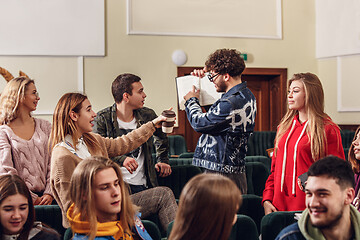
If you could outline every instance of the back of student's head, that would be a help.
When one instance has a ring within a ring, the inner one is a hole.
[[[311,165],[308,171],[308,176],[318,177],[323,176],[329,178],[335,179],[338,185],[343,189],[349,187],[354,188],[354,175],[350,163],[342,159],[335,156],[327,156],[317,161]]]
[[[19,105],[21,98],[22,100],[25,96],[25,91],[26,91],[29,84],[34,83],[34,80],[30,79],[26,77],[18,77],[9,81],[1,93],[0,100],[0,124],[6,124],[17,117],[17,109]]]
[[[93,231],[89,233],[90,237],[95,236],[97,225],[97,218],[95,209],[94,192],[93,194],[95,176],[98,172],[109,168],[113,168],[119,180],[121,195],[121,211],[119,215],[119,219],[121,222],[124,231],[130,231],[134,223],[135,208],[130,199],[128,189],[123,180],[120,168],[116,163],[107,158],[99,156],[92,156],[81,161],[75,169],[72,175],[70,183],[70,198],[74,205],[74,214],[80,214],[83,221],[88,221],[90,224],[90,229]]]
[[[229,238],[235,215],[242,201],[240,191],[234,182],[232,182],[229,178],[215,174],[201,174],[192,178],[185,186],[180,197],[179,206],[172,231],[169,239],[174,240],[184,240],[188,239],[207,240],[223,240]]]
[[[141,81],[141,78],[133,74],[127,73],[119,75],[113,82],[112,85],[112,94],[114,99],[116,103],[120,103],[122,101],[124,92],[125,93],[129,93],[127,94],[132,95],[132,83]]]
[[[22,240],[28,239],[29,233],[33,226],[35,216],[33,203],[32,200],[31,195],[24,181],[17,175],[6,174],[0,176],[0,204],[8,197],[18,194],[23,195],[27,199],[28,205],[28,214],[27,219],[19,235],[18,239]],[[3,226],[1,226],[0,231],[0,239],[2,239],[3,230]]]
[[[227,49],[223,48],[225,49],[219,49],[214,52],[210,55],[205,63],[205,64],[207,71],[214,71],[215,73],[224,74],[228,74],[232,77],[238,77],[241,75],[245,68],[245,63],[242,57],[241,56],[240,52],[235,49]]]

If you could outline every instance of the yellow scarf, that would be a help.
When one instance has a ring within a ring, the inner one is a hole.
[[[125,232],[124,231],[121,225],[121,221],[110,221],[112,222],[107,222],[101,223],[97,222],[97,229],[96,236],[112,236],[116,239],[130,240],[134,240],[131,233]],[[67,217],[69,221],[71,228],[74,233],[83,234],[89,234],[90,230],[90,226],[89,222],[85,221],[81,221],[80,214],[78,214],[74,216],[74,204],[72,204],[68,210],[67,213]]]

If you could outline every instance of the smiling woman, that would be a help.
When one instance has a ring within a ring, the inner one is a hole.
[[[34,208],[30,193],[24,181],[19,176],[7,174],[0,176],[0,224],[1,222],[0,231],[0,240],[5,239],[14,239],[25,240],[29,239],[38,240],[47,239],[51,240],[60,239],[60,235],[53,230],[43,226],[40,222],[34,222],[35,217],[34,214]]]
[[[42,119],[32,118],[31,113],[36,110],[38,102],[40,98],[33,80],[26,77],[18,77],[9,81],[1,94],[0,101],[0,173],[9,173],[19,175],[26,183],[31,193],[32,198],[35,205],[48,205],[52,203],[53,198],[50,186],[50,154],[48,150],[48,141],[52,124]]]
[[[144,124],[139,128],[125,135],[115,138],[105,138],[92,132],[93,122],[96,115],[92,109],[90,102],[86,96],[80,93],[67,93],[61,97],[55,109],[53,117],[53,124],[50,139],[50,144],[52,149],[51,162],[51,187],[57,202],[62,210],[64,227],[69,227],[66,216],[66,212],[70,206],[70,197],[69,190],[70,180],[76,166],[84,159],[91,156],[113,157],[127,153],[137,148],[149,139],[154,132],[156,127],[161,127],[161,122],[167,119],[160,115],[160,116]],[[177,207],[175,199],[170,189],[162,187],[156,187],[133,195],[131,196],[134,203],[142,207],[142,218],[153,214],[159,214],[160,221],[166,229],[168,223],[172,221]]]

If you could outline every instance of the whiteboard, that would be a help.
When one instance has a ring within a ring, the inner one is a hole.
[[[198,36],[233,37],[255,38],[282,39],[282,27],[281,0],[179,0],[127,0],[127,28],[128,34],[151,35],[165,35]]]
[[[352,55],[350,56],[345,56],[337,57],[337,108],[338,112],[360,112],[360,107],[358,99],[358,84],[360,81],[360,55]]]
[[[356,54],[360,53],[360,0],[347,0],[343,1],[335,0],[316,0],[316,54],[317,58],[321,58],[338,56]]]
[[[105,56],[105,34],[104,30],[105,18],[104,0],[0,0],[0,55],[28,55],[75,56]]]

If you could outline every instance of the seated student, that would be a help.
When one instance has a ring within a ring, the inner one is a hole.
[[[104,137],[110,137],[115,138],[132,131],[148,121],[155,119],[157,116],[154,110],[143,106],[146,96],[140,77],[127,73],[118,76],[112,83],[112,92],[115,102],[112,106],[106,108],[97,113],[97,116],[94,121],[94,131]],[[148,188],[158,186],[156,171],[158,171],[160,177],[165,177],[171,174],[171,168],[169,164],[169,145],[167,136],[159,127],[154,133],[154,135],[138,148],[130,153],[112,158],[112,160],[118,163],[121,167],[124,181],[128,183],[133,194],[147,189]],[[156,150],[156,163],[152,160],[151,149],[155,146]]]
[[[201,174],[194,177],[186,184],[180,196],[179,207],[169,239],[170,240],[186,240],[191,239],[202,240],[225,240],[229,238],[231,230],[237,219],[237,212],[242,200],[240,190],[233,181],[228,178],[221,175],[209,173],[211,174]]]
[[[355,133],[354,138],[352,144],[349,149],[348,155],[348,159],[352,166],[353,171],[355,174],[355,197],[353,203],[354,206],[360,211],[360,160],[360,127],[358,127]]]
[[[30,192],[23,180],[17,175],[7,174],[0,176],[0,220],[1,224],[0,233],[0,239],[10,239],[29,240],[27,239],[36,240],[60,240],[60,235],[54,230],[43,226],[41,222],[34,222],[35,216],[34,211],[34,207]]]
[[[53,199],[50,184],[50,154],[48,150],[48,141],[51,129],[51,124],[45,120],[32,117],[31,113],[36,110],[38,102],[40,98],[35,85],[34,81],[26,77],[18,77],[9,81],[1,93],[0,102],[0,174],[6,173],[19,175],[25,182],[30,191],[33,201],[35,205],[48,205],[52,203]]]
[[[136,208],[131,202],[128,191],[124,183],[120,167],[115,163],[109,159],[102,157],[89,157],[78,164],[73,173],[70,184],[70,198],[72,202],[67,214],[72,231],[75,233],[73,240],[83,239],[81,240],[90,239],[118,239],[129,240],[141,236],[141,239],[151,239],[140,220],[136,215]]]
[[[128,152],[138,147],[148,139],[155,132],[155,126],[160,127],[162,121],[167,118],[160,116],[129,133],[115,139],[109,138],[105,138],[92,132],[93,123],[96,114],[92,109],[90,102],[86,96],[80,93],[67,93],[61,97],[55,109],[51,134],[50,139],[52,149],[51,162],[51,185],[54,196],[59,205],[62,210],[63,216],[63,226],[68,227],[66,212],[70,205],[70,201],[69,188],[71,176],[75,168],[84,158],[92,156],[114,157]],[[166,187],[156,187],[131,195],[131,199],[137,206],[141,207],[142,218],[153,214],[157,214],[163,228],[166,229],[169,223],[174,220],[177,208],[177,205],[172,190]]]
[[[308,171],[308,177],[305,188],[306,200],[305,200],[307,209],[304,210],[301,217],[298,222],[287,227],[280,232],[276,239],[281,240],[308,239],[360,239],[360,214],[351,204],[355,196],[354,185],[354,175],[349,163],[335,156],[329,156],[317,161],[311,165]]]

